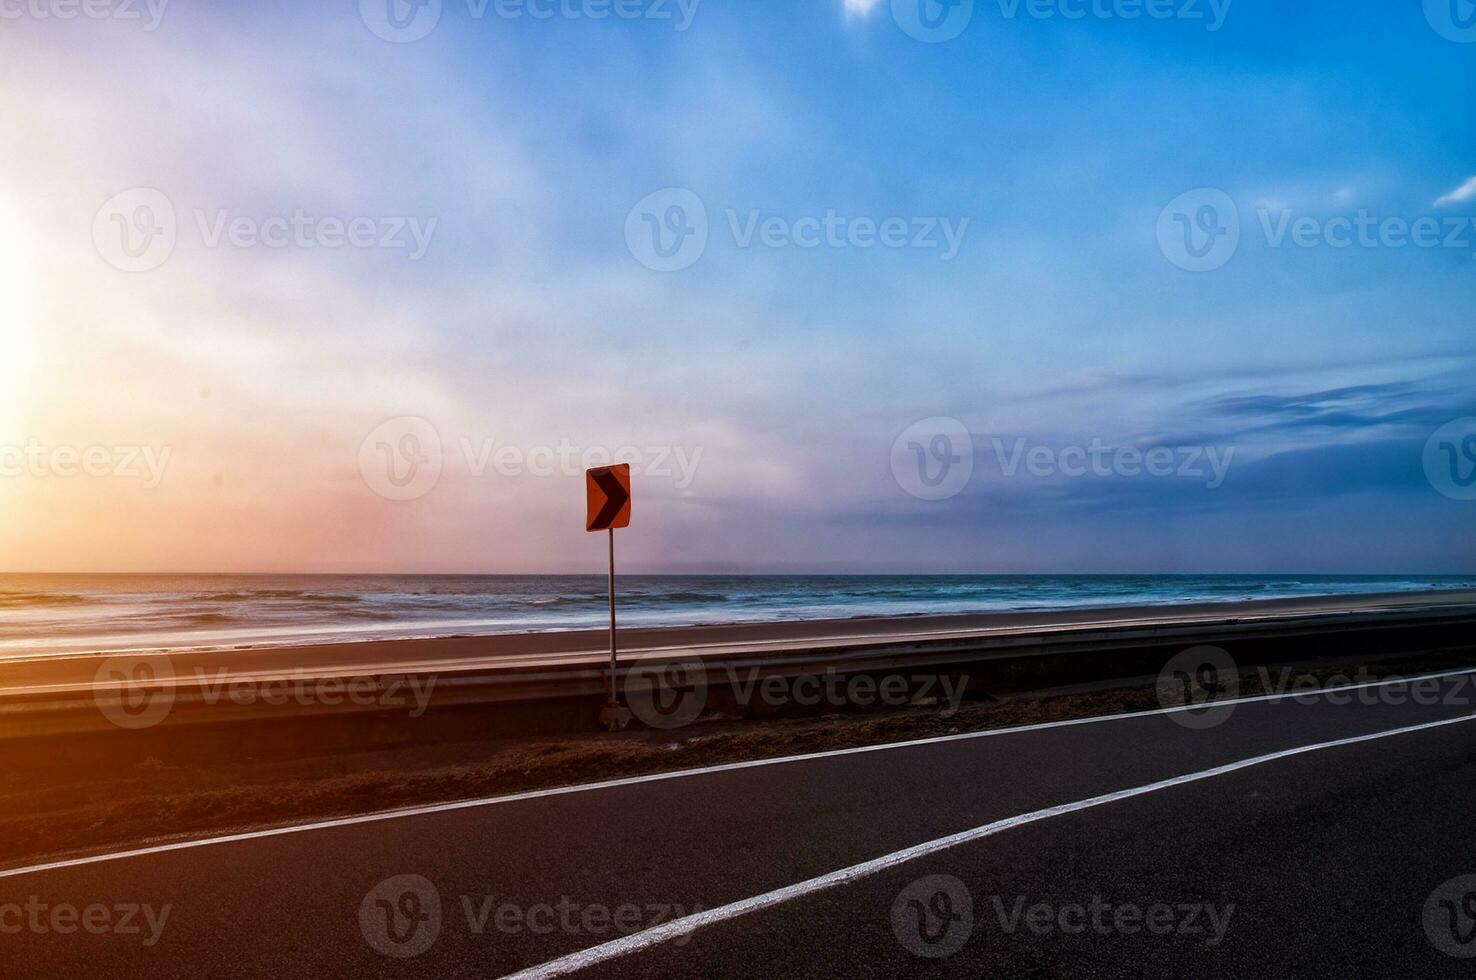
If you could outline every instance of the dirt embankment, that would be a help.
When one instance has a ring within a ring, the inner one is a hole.
[[[61,739],[14,739],[0,743],[0,866],[21,866],[47,859],[417,805],[461,800],[659,772],[1129,711],[1150,710],[1183,697],[1183,692],[1159,688],[1150,677],[1102,684],[1091,690],[1052,690],[995,697],[976,690],[955,709],[945,702],[794,717],[743,719],[709,716],[678,730],[517,738],[480,733],[476,712],[425,728],[364,716],[150,731],[123,731]],[[1476,648],[1372,661],[1322,662],[1314,668],[1246,670],[1238,693],[1249,696],[1300,677],[1402,676],[1476,664]],[[484,732],[501,728],[482,718]]]

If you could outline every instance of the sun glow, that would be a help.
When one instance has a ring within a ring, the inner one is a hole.
[[[0,441],[13,442],[22,439],[22,408],[34,362],[34,305],[35,273],[32,241],[15,210],[6,199],[0,198]]]

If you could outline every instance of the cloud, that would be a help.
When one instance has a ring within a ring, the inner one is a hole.
[[[879,4],[881,0],[844,0],[845,11],[848,16],[869,16]]]
[[[1476,199],[1476,176],[1472,176],[1461,186],[1437,199],[1434,203],[1433,207],[1444,207]]]

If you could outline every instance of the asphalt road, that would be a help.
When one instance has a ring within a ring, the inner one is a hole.
[[[1476,795],[1476,686],[1468,677],[1420,685],[1384,685],[1341,696],[1237,703],[1226,717],[1161,713],[739,767],[305,830],[0,876],[0,957],[7,975],[34,977],[485,977],[586,965],[579,975],[628,977],[821,975],[828,976],[1432,976],[1470,972],[1476,952],[1476,881],[1445,883],[1476,871],[1471,801]],[[669,919],[702,915],[700,928],[643,946]],[[972,830],[975,835],[945,848],[937,842]]]

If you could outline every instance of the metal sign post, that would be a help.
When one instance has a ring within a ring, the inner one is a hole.
[[[610,693],[609,704],[615,706],[618,702],[616,682],[617,659],[617,646],[615,588],[614,529],[608,529],[609,555],[608,586],[609,598],[609,637],[610,659]]]

